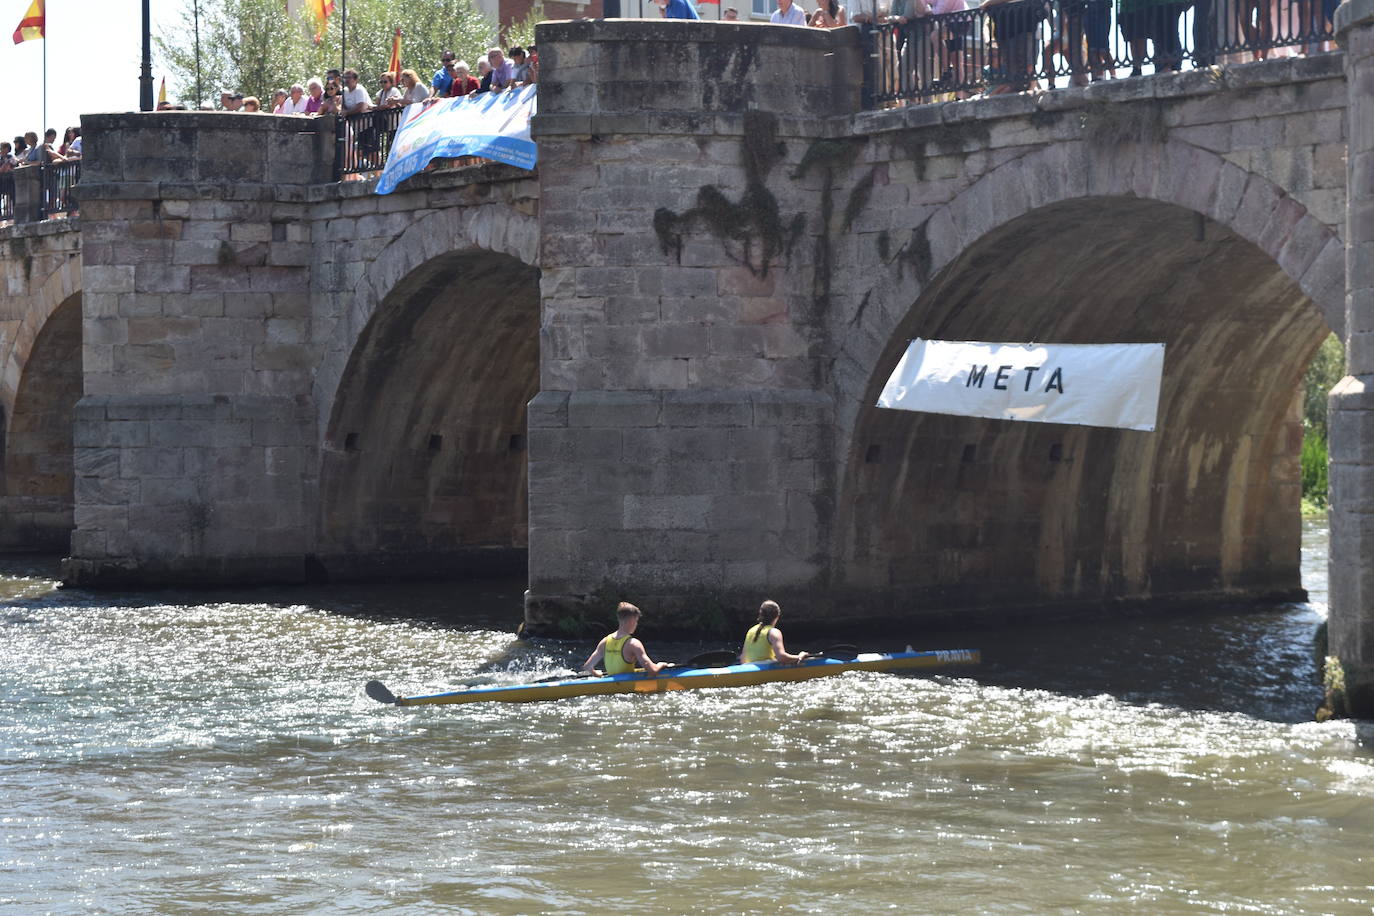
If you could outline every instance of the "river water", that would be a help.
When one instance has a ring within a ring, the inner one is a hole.
[[[55,589],[46,567],[10,564],[0,620],[0,913],[333,913],[854,912],[1370,913],[1374,892],[1374,739],[1350,722],[1310,722],[1319,697],[1309,645],[1325,603],[1325,529],[1309,524],[1304,563],[1311,605],[1054,627],[1000,634],[898,634],[924,647],[982,647],[983,667],[934,677],[858,673],[798,684],[651,696],[589,697],[554,703],[394,709],[366,699],[361,684],[377,675],[401,693],[442,690],[483,669],[512,680],[579,660],[588,646],[515,646],[508,633],[519,609],[520,584],[106,595]],[[655,656],[689,655],[701,647],[649,644]]]

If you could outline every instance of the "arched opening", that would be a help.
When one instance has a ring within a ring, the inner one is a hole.
[[[1081,343],[1164,341],[1168,352],[1155,433],[980,419],[863,408],[850,438],[836,533],[837,577],[875,613],[934,613],[971,608],[1027,608],[1110,601],[1296,594],[1300,589],[1299,384],[1305,367],[1329,330],[1315,305],[1266,253],[1219,224],[1176,206],[1131,197],[1064,202],[1032,212],[990,233],[929,282],[888,343],[863,399],[870,406],[910,338]]]
[[[321,474],[318,558],[329,577],[497,575],[525,571],[527,542],[526,405],[538,390],[539,270],[505,254],[468,251],[432,259],[403,279],[378,307],[355,346],[339,386],[326,435]]]
[[[4,523],[0,528],[0,546],[8,550],[68,551],[73,523],[74,490],[73,437],[75,405],[82,396],[82,320],[81,293],[74,293],[57,308],[39,330],[22,369],[11,414],[4,430]]]

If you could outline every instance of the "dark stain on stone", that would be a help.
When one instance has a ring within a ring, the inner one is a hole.
[[[927,219],[914,229],[908,242],[898,253],[899,274],[904,281],[908,268],[911,269],[918,282],[923,285],[929,281],[933,261],[928,234],[929,221]]]
[[[1128,143],[1159,143],[1167,139],[1168,129],[1164,121],[1163,107],[1157,100],[1129,103],[1094,102],[1080,112],[1080,120],[1085,140],[1098,146],[1116,146]]]
[[[877,173],[876,168],[872,168],[865,177],[860,180],[850,192],[845,209],[843,225],[843,231],[848,231],[857,217],[866,206],[871,197]]]
[[[237,253],[231,244],[227,241],[221,241],[217,253],[217,261],[220,266],[234,266],[237,262]]]
[[[937,155],[952,155],[962,153],[968,148],[984,148],[990,144],[990,127],[983,121],[964,121],[901,132],[895,135],[894,146],[901,151],[913,162],[918,180],[925,180],[929,157]]]
[[[1028,116],[1028,122],[1037,129],[1047,129],[1051,128],[1061,121],[1063,117],[1063,112],[1059,111],[1048,111],[1037,109]]]
[[[865,292],[853,316],[849,322],[850,326],[856,325],[861,321],[872,296],[872,289]]]
[[[696,206],[679,214],[667,208],[656,209],[653,221],[655,233],[664,254],[672,254],[680,261],[684,235],[700,224],[727,244],[726,251],[757,277],[766,277],[776,259],[787,259],[805,224],[804,214],[797,214],[785,223],[777,199],[765,184],[768,176],[785,155],[785,147],[777,138],[777,116],[763,112],[747,112],[744,117],[744,134],[741,146],[741,156],[746,178],[746,188],[738,202],[732,202],[716,185],[705,185],[698,190]]]
[[[887,262],[890,258],[891,238],[889,230],[883,230],[878,235],[876,240],[877,250],[882,261]]]

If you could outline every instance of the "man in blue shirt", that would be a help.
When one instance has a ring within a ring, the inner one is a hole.
[[[434,74],[431,84],[435,92],[432,94],[436,97],[443,97],[447,95],[452,85],[454,73],[453,65],[455,60],[454,51],[444,49],[441,53],[441,68]]]
[[[687,0],[657,0],[660,11],[663,18],[669,18],[695,20],[699,19],[697,12]]]

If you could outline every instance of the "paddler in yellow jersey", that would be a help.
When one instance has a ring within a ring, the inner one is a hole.
[[[656,676],[667,664],[656,663],[649,657],[641,641],[633,636],[641,616],[640,608],[627,602],[622,602],[617,606],[618,629],[601,640],[594,651],[581,668],[582,672],[595,672],[597,662],[603,662],[605,674],[610,675],[632,673],[639,667],[652,676]]]
[[[795,655],[786,651],[782,635],[776,624],[780,616],[780,607],[775,601],[766,600],[761,604],[758,614],[758,623],[748,630],[739,658],[740,664],[775,661],[785,664],[798,664],[808,658],[809,654],[805,652]]]

